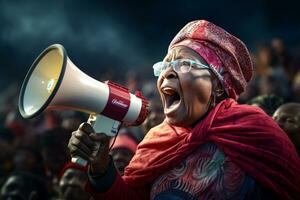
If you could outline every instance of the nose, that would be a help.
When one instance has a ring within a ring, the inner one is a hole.
[[[118,160],[118,159],[122,158],[122,154],[119,152],[117,152],[113,154],[113,158],[114,160]]]
[[[173,69],[173,67],[170,67],[168,68],[163,72],[162,77],[164,77],[166,79],[170,79],[177,78],[177,74]]]

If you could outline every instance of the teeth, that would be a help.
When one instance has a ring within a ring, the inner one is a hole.
[[[167,87],[163,88],[162,91],[166,94],[171,95],[175,93],[176,92],[173,88]]]

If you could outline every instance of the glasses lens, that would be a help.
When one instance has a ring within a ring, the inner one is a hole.
[[[179,65],[179,71],[182,73],[188,73],[190,71],[191,67],[191,62],[187,60],[183,60],[181,61],[180,61],[178,65]]]
[[[154,76],[158,76],[156,77],[160,76],[161,72],[166,69],[168,64],[165,62],[161,62],[163,61],[156,63],[153,65],[154,75]]]

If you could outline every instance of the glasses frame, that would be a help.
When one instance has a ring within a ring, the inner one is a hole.
[[[164,71],[170,67],[172,67],[175,72],[180,73],[186,73],[190,72],[191,68],[193,67],[197,69],[211,69],[210,66],[197,62],[193,60],[187,59],[178,59],[170,62],[162,61],[158,62],[153,65],[154,75],[154,76],[159,77],[163,71]],[[183,71],[182,69],[184,69],[181,67],[185,64],[189,64],[186,66],[188,67],[187,69]]]

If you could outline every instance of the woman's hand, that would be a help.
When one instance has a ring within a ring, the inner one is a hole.
[[[68,147],[71,155],[71,157],[80,157],[88,161],[90,166],[91,173],[96,174],[104,174],[107,168],[110,161],[109,152],[109,143],[110,137],[102,133],[95,133],[91,125],[87,123],[82,123],[77,130],[73,132],[71,137],[69,141]],[[96,147],[99,145],[99,148]]]

